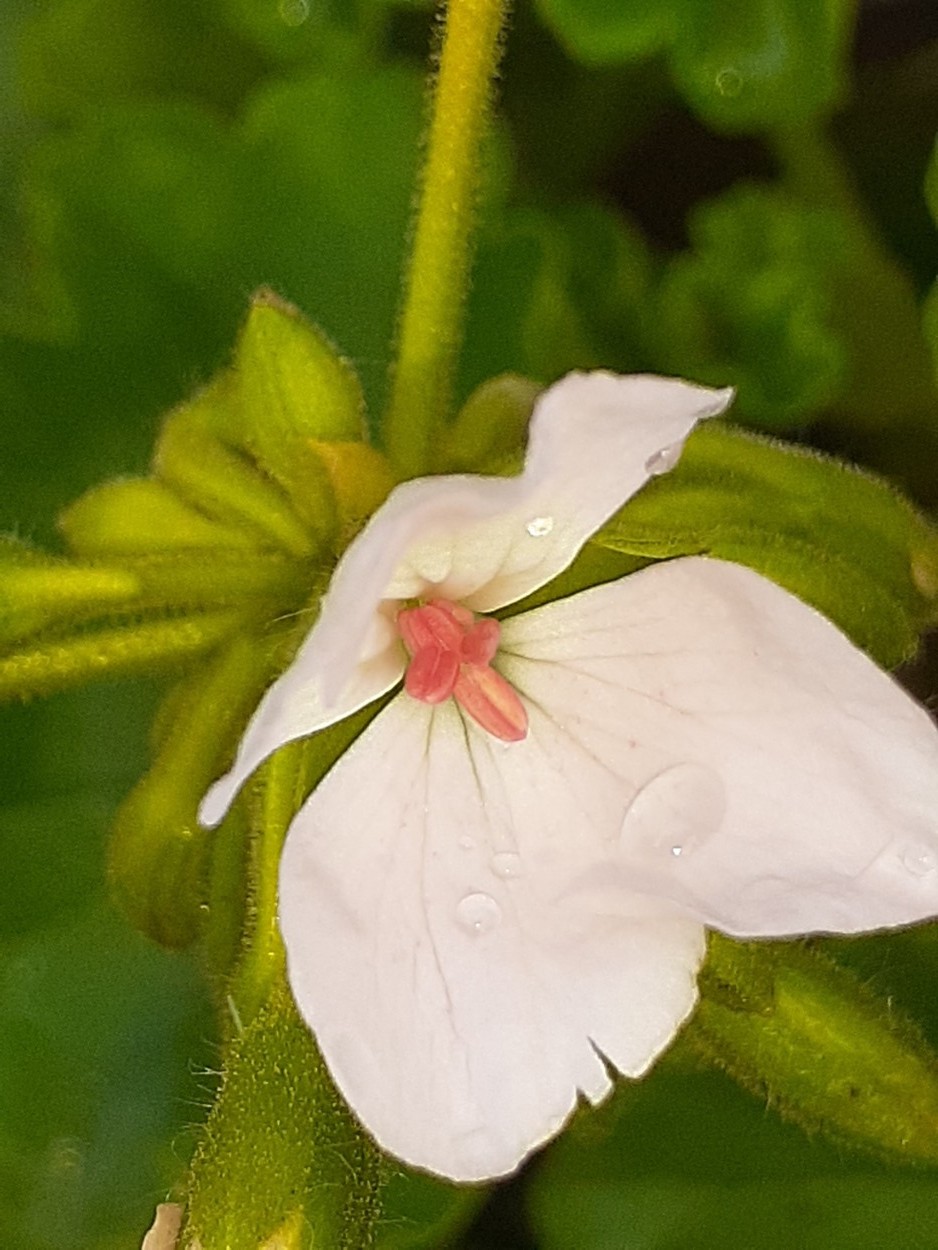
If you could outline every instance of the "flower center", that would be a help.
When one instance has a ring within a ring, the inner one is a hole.
[[[476,618],[470,610],[443,598],[398,612],[397,623],[404,644],[411,657],[405,676],[404,689],[414,698],[430,704],[441,703],[451,696],[483,728],[502,741],[519,741],[527,735],[527,713],[516,691],[490,664],[499,646],[500,626],[496,619]]]

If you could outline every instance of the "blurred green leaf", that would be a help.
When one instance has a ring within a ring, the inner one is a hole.
[[[875,1250],[887,1245],[910,1250],[927,1250],[931,1239],[931,1214],[938,1199],[938,1178],[893,1172],[873,1164],[850,1167],[832,1147],[810,1141],[718,1076],[680,1074],[661,1069],[648,1080],[621,1089],[610,1106],[581,1121],[549,1151],[531,1186],[529,1206],[540,1250],[685,1250],[716,1247],[744,1247],[748,1250],[831,1250],[835,1247]]]
[[[672,49],[671,64],[676,83],[690,104],[707,123],[718,129],[753,130],[794,123],[831,111],[844,94],[845,61],[854,10],[850,0],[817,0],[809,5],[800,0],[693,0]]]
[[[0,944],[0,1222],[4,1244],[22,1250],[93,1250],[116,1243],[137,1246],[156,1206],[172,1183],[186,1148],[180,1133],[193,1117],[192,1102],[201,1096],[190,1066],[194,1055],[204,1055],[203,1039],[211,1033],[199,980],[191,963],[163,955],[135,936],[99,903],[86,901],[83,909],[33,936]],[[70,802],[47,810],[60,836],[69,829]],[[45,872],[62,873],[63,867],[50,855]]]
[[[712,127],[731,130],[756,130],[799,121],[828,112],[844,92],[844,62],[853,8],[848,0],[824,0],[808,5],[799,0],[643,0],[638,5],[614,6],[599,0],[539,0],[539,11],[571,53],[590,65],[630,60],[667,50],[675,83],[690,104]]]
[[[261,61],[244,42],[229,36],[213,22],[211,0],[161,0],[159,5],[140,4],[138,0],[48,0],[36,5],[20,31],[17,52],[19,89],[26,108],[32,113],[57,119],[88,107],[97,108],[105,101],[166,95],[196,96],[223,108],[231,107],[261,71]]]
[[[382,1187],[381,1200],[382,1215],[376,1243],[378,1250],[431,1250],[450,1245],[455,1235],[465,1227],[487,1198],[486,1188],[453,1185],[423,1173],[395,1169]]]
[[[845,343],[834,328],[830,271],[847,258],[843,225],[833,212],[805,206],[780,192],[755,186],[737,186],[719,199],[698,207],[690,219],[692,249],[670,261],[657,292],[654,325],[656,367],[717,385],[734,384],[740,390],[735,415],[761,428],[781,429],[801,426],[836,397],[847,364]]]
[[[53,135],[37,145],[25,175],[34,244],[47,271],[42,289],[59,289],[60,297],[44,333],[60,342],[87,344],[78,364],[98,372],[99,354],[147,352],[187,390],[194,372],[206,375],[230,347],[247,292],[267,283],[308,310],[359,367],[371,397],[382,388],[395,316],[422,118],[422,76],[401,68],[268,86],[253,98],[242,126],[230,127],[208,111],[186,103],[130,103],[102,108],[67,133]],[[140,407],[136,388],[153,386],[142,366],[138,375],[115,379],[129,411]],[[29,328],[21,311],[8,313],[9,330],[23,334]]]
[[[938,603],[938,531],[887,484],[850,467],[800,448],[770,442],[725,426],[710,424],[693,434],[675,470],[648,484],[592,541],[633,554],[656,558],[705,553],[751,566],[823,612],[880,663],[889,668],[916,654],[921,633],[934,622]]]
[[[628,5],[610,5],[607,0],[538,0],[538,7],[544,19],[571,54],[590,64],[633,60],[659,50],[671,43],[679,28],[678,9],[673,0],[644,0]]]

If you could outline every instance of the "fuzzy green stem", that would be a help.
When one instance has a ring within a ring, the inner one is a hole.
[[[409,477],[429,470],[434,440],[451,408],[454,372],[461,344],[483,140],[489,122],[493,82],[500,55],[500,36],[508,6],[507,0],[450,0],[435,92],[412,251],[408,273],[384,437],[389,456],[401,475]]]

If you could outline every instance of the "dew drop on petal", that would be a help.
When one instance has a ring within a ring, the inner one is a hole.
[[[679,461],[683,450],[683,442],[680,441],[654,452],[645,462],[645,471],[651,476],[657,476],[671,471]]]
[[[723,783],[715,771],[698,763],[681,763],[667,769],[650,780],[634,797],[625,814],[620,831],[620,845],[627,854],[643,854],[666,855],[677,861],[685,859],[718,829],[725,813],[726,799]]]
[[[470,836],[464,835],[459,838],[459,847],[466,851],[472,850],[476,845],[474,840]]]
[[[522,875],[522,865],[521,858],[516,852],[501,852],[494,855],[491,861],[491,870],[498,876],[504,879],[514,879]]]
[[[554,519],[550,516],[539,516],[531,519],[525,527],[527,532],[531,537],[538,538],[547,536],[552,531],[554,524]]]
[[[465,896],[459,903],[456,909],[456,917],[460,925],[469,932],[476,935],[481,935],[492,931],[500,924],[502,916],[501,907],[492,896],[481,892],[474,892]]]
[[[901,861],[905,869],[911,874],[918,877],[925,877],[935,872],[938,867],[938,857],[933,850],[922,844],[913,844],[904,848],[900,855]]]

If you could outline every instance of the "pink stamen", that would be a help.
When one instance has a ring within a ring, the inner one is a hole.
[[[527,713],[515,689],[490,664],[497,651],[500,633],[499,622],[490,618],[476,619],[472,612],[460,605],[438,598],[418,607],[400,610],[397,620],[403,642],[411,657],[405,676],[405,689],[412,697],[430,704],[439,704],[452,695],[467,714],[495,737],[508,742],[522,740],[527,734]]]

